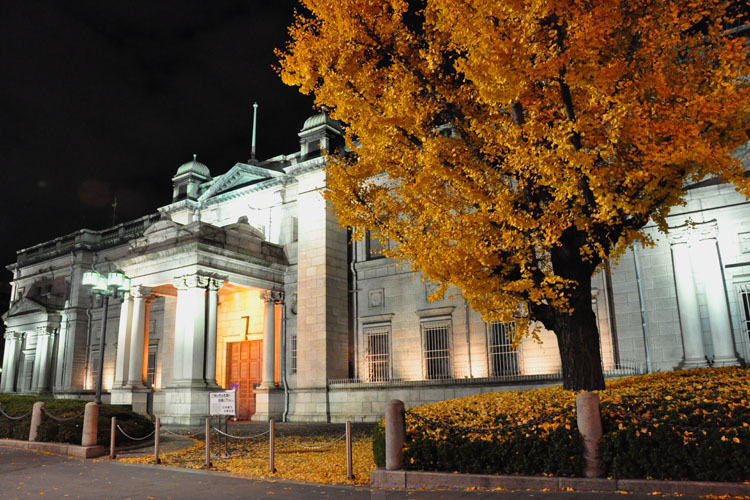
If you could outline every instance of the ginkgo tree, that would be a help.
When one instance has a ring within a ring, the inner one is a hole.
[[[597,327],[591,305],[591,278],[604,261],[615,260],[633,242],[651,243],[642,230],[650,220],[666,232],[669,211],[681,203],[685,185],[711,175],[732,183],[746,196],[750,195],[750,183],[735,152],[747,139],[750,92],[745,75],[750,75],[745,39],[735,35],[745,10],[722,0],[303,0],[286,48],[278,52],[282,81],[298,87],[345,124],[350,154],[330,154],[326,195],[341,223],[357,230],[374,229],[393,243],[385,253],[410,263],[429,280],[456,287],[486,321],[517,321],[517,331],[531,331],[540,324],[557,334],[565,389],[592,390],[604,388]]]

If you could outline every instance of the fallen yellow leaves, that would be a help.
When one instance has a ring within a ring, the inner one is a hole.
[[[326,448],[310,450],[302,447],[315,447],[329,445],[339,436],[328,434],[309,436],[276,436],[275,473],[268,473],[268,440],[261,438],[256,440],[236,441],[230,440],[228,448],[230,458],[212,457],[212,470],[228,472],[235,474],[257,476],[265,479],[280,478],[311,482],[333,484],[352,484],[361,485],[369,483],[370,472],[376,468],[373,457],[371,436],[364,432],[354,432],[352,438],[352,451],[354,480],[346,480],[346,449],[343,439]],[[205,442],[194,440],[196,444],[186,449],[160,455],[162,465],[202,469],[205,462]],[[153,456],[121,458],[122,462],[152,464]],[[216,445],[212,443],[212,453],[218,453]]]

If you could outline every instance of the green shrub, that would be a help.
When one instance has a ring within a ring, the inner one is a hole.
[[[39,397],[32,395],[20,395],[0,394],[0,402],[4,411],[12,416],[21,415],[31,410],[35,401],[43,401],[48,412],[59,418],[78,417],[66,422],[58,422],[44,415],[38,429],[37,440],[47,442],[58,442],[74,444],[80,444],[82,436],[83,414],[86,401],[74,399],[56,399],[48,397]],[[114,405],[100,405],[97,426],[97,443],[107,446],[110,441],[111,417],[117,417],[117,423],[125,432],[134,437],[141,437],[150,433],[155,427],[147,417],[133,412],[125,407]],[[24,440],[28,439],[31,416],[20,420],[9,420],[0,414],[0,438],[8,438]],[[115,437],[117,446],[135,443],[124,436],[121,432],[117,432]]]
[[[374,426],[372,434],[372,448],[374,460],[377,467],[385,467],[385,424],[383,418]]]
[[[449,431],[436,433],[428,425],[407,436],[408,441],[403,456],[403,463],[407,469],[416,469],[450,471],[480,474],[524,474],[528,475],[545,474],[564,476],[580,475],[584,464],[582,457],[583,444],[580,436],[573,427],[567,429],[563,426],[547,431],[535,428],[495,434],[487,437],[462,431]]]

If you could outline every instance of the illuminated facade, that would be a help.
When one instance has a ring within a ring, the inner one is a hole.
[[[14,273],[10,309],[3,319],[7,329],[0,392],[49,392],[64,397],[91,397],[96,384],[103,306],[81,283],[83,271],[121,271],[131,278],[133,287],[124,300],[111,300],[107,313],[103,376],[104,400],[160,415],[165,423],[198,424],[208,411],[207,391],[236,388],[241,418],[307,420],[375,420],[381,416],[384,402],[397,397],[409,405],[495,390],[506,390],[557,383],[560,363],[554,334],[542,331],[542,345],[527,337],[513,347],[514,325],[484,323],[454,289],[436,303],[427,300],[435,287],[379,253],[377,238],[349,244],[349,234],[337,225],[319,190],[326,184],[320,151],[341,146],[341,127],[323,113],[307,119],[300,133],[300,150],[292,154],[238,164],[216,177],[196,158],[180,166],[173,179],[172,202],[153,214],[100,231],[83,230],[19,251],[17,262],[8,267]],[[594,276],[592,305],[599,321],[603,366],[609,375],[739,363],[750,358],[750,204],[731,187],[710,180],[686,188],[686,205],[669,217],[673,229],[668,236],[655,233],[656,247],[631,250],[614,266]]]

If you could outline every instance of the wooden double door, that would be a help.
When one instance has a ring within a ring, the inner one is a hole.
[[[241,420],[248,420],[255,412],[255,400],[254,387],[261,383],[262,363],[262,340],[246,341],[228,343],[229,377],[229,386],[236,385],[237,389],[237,418]]]

